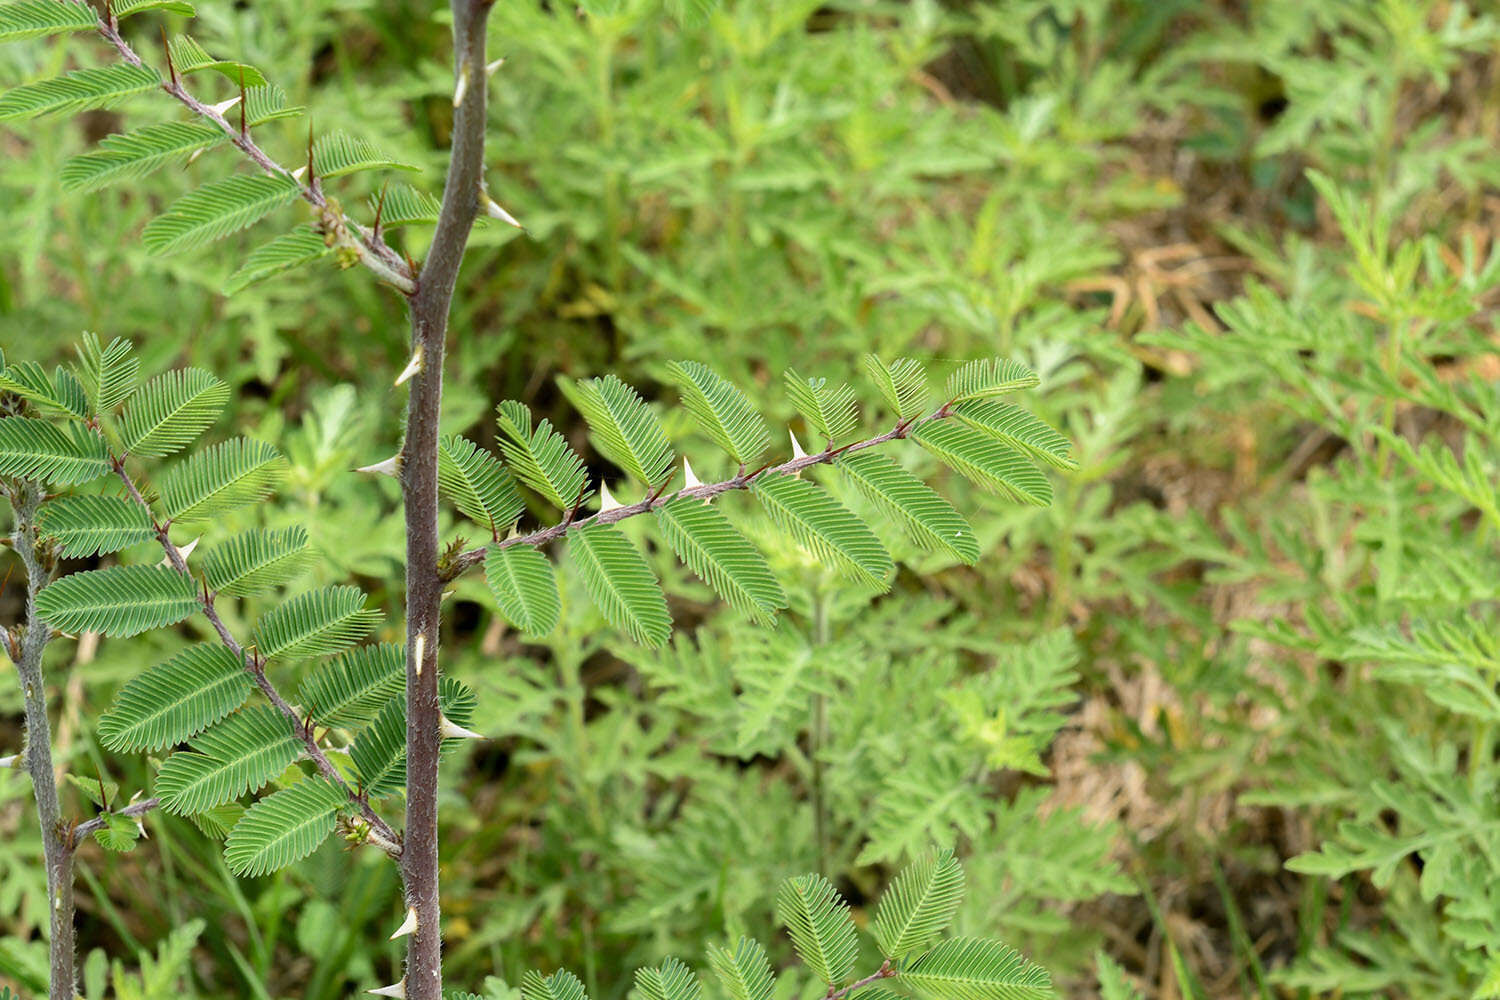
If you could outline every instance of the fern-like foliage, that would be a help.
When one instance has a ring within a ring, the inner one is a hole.
[[[952,411],[960,420],[1000,442],[1055,467],[1070,470],[1077,468],[1077,461],[1072,457],[1071,443],[1059,432],[1024,409],[1012,403],[979,399],[959,403]]]
[[[152,538],[155,533],[146,508],[135,502],[106,496],[84,495],[58,498],[44,506],[37,526],[43,535],[54,539],[60,554],[73,558],[114,553],[126,547]]]
[[[635,978],[638,992],[644,1000],[701,1000],[701,984],[696,974],[678,959],[669,956],[660,967],[645,968],[637,970]]]
[[[209,550],[203,561],[204,579],[211,591],[221,594],[239,596],[261,593],[291,581],[301,574],[312,561],[313,555],[305,528],[295,526],[280,530],[255,529],[234,536]]]
[[[215,127],[194,122],[166,122],[147,126],[135,131],[109,135],[101,141],[97,150],[74,156],[63,164],[59,178],[65,191],[93,191],[118,182],[142,178],[162,168],[182,161],[192,154],[217,144],[225,138],[223,132]],[[45,0],[55,6],[68,6],[53,0]]]
[[[225,237],[252,225],[273,211],[296,200],[300,191],[299,184],[289,177],[277,175],[237,175],[206,185],[179,198],[166,212],[152,220],[142,232],[142,241],[153,254],[164,255],[182,252]]]
[[[366,608],[366,595],[356,586],[338,586],[308,592],[298,595],[270,610],[261,618],[255,629],[255,643],[260,652],[267,657],[302,657],[338,652],[363,638],[381,618],[380,612]]]
[[[997,941],[975,938],[956,938],[941,943],[916,959],[902,974],[902,979],[936,1000],[1045,1000],[1054,996],[1050,978],[1043,968],[1027,960],[1016,951]]]
[[[135,392],[123,415],[122,435],[127,451],[139,457],[161,457],[180,450],[202,433],[217,418],[229,396],[229,386],[206,371],[194,368],[170,371],[147,382]]]
[[[399,696],[404,687],[404,649],[393,644],[381,643],[355,647],[344,652],[309,675],[299,690],[299,696],[304,706],[320,724],[327,726],[361,726],[369,723],[386,703]]]
[[[179,74],[190,74],[202,71],[212,71],[220,73],[233,82],[248,87],[258,87],[266,85],[267,81],[258,69],[248,64],[230,60],[217,59],[208,53],[198,42],[186,35],[177,35],[168,42],[168,50],[173,67]]]
[[[335,131],[319,138],[313,145],[313,162],[318,176],[327,179],[362,171],[378,169],[396,169],[415,172],[421,170],[418,166],[397,160],[384,153],[371,142],[340,131]]]
[[[98,22],[97,15],[89,5],[73,0],[19,0],[0,6],[0,43],[28,40],[57,34],[95,29]]]
[[[789,397],[794,406],[807,422],[810,429],[821,435],[831,444],[851,435],[858,422],[854,392],[847,384],[836,384],[823,377],[803,378],[790,368],[785,374],[784,382]]]
[[[521,992],[523,1000],[588,1000],[585,988],[580,980],[572,973],[566,970],[559,970],[545,977],[534,971],[528,970],[523,976],[521,984]]]
[[[306,778],[289,787],[262,798],[249,808],[230,833],[225,846],[225,857],[232,871],[238,876],[259,876],[282,868],[311,854],[333,830],[336,816],[348,804],[344,791],[329,779],[319,776]]]
[[[771,1000],[775,983],[771,967],[764,949],[759,942],[749,938],[740,938],[733,950],[714,944],[708,946],[709,962],[730,1000]]]
[[[384,704],[368,727],[363,730],[350,748],[350,756],[364,791],[373,798],[391,795],[401,790],[405,784],[406,766],[406,702],[404,690],[399,690],[396,695]],[[470,689],[454,678],[444,676],[439,680],[439,705],[444,716],[458,725],[467,725],[472,719],[476,698]],[[444,740],[445,749],[454,746],[455,740]]]
[[[863,493],[876,502],[903,525],[916,543],[927,549],[944,550],[967,564],[974,564],[979,558],[979,546],[971,527],[951,504],[888,456],[867,450],[845,454],[836,461],[837,468]]]
[[[60,77],[15,87],[0,96],[0,121],[23,119],[51,113],[73,113],[110,106],[127,97],[154,89],[160,85],[160,78],[152,70],[127,64],[79,69]]]
[[[871,354],[864,357],[864,365],[867,373],[884,400],[900,419],[909,420],[921,415],[926,404],[926,376],[920,364],[911,358],[899,358],[888,366],[878,356]]]
[[[570,535],[568,553],[591,598],[610,623],[644,644],[658,646],[665,644],[670,635],[671,619],[661,587],[641,554],[619,529],[609,525],[594,525]]]
[[[167,759],[157,776],[156,791],[165,809],[179,815],[203,812],[261,788],[291,765],[301,751],[301,742],[293,735],[291,721],[271,706],[259,705],[240,709],[190,742],[193,751],[179,751]]]
[[[370,208],[372,215],[378,210],[383,228],[389,229],[412,224],[436,224],[441,206],[434,196],[405,184],[392,184],[382,197],[371,197]]]
[[[193,5],[185,0],[116,0],[111,6],[111,10],[118,21],[137,13],[153,10],[193,17],[196,13]]]
[[[88,401],[84,388],[74,375],[59,367],[50,379],[42,367],[34,362],[19,362],[0,371],[0,391],[13,393],[29,400],[43,410],[63,415],[83,418],[88,415]]]
[[[556,626],[560,613],[560,598],[553,569],[548,559],[537,550],[523,546],[502,547],[493,544],[486,552],[484,571],[486,582],[502,615],[515,627],[532,636],[546,636]]]
[[[738,532],[722,512],[707,502],[684,496],[673,500],[656,511],[655,518],[664,538],[677,556],[730,605],[759,621],[768,624],[774,622],[778,610],[787,605],[785,593],[758,550]]]
[[[660,423],[635,390],[611,374],[603,378],[579,382],[574,388],[574,399],[589,425],[595,445],[607,459],[649,488],[659,485],[665,478],[673,463],[673,452]]]
[[[110,470],[105,442],[80,423],[72,422],[59,426],[40,419],[27,417],[2,417],[0,421],[0,475],[39,481],[60,486],[83,484],[99,478]]]
[[[986,358],[969,362],[962,366],[951,375],[947,384],[947,390],[950,401],[955,402],[998,395],[1035,387],[1039,382],[1037,375],[1026,366],[1008,359],[992,359]]]
[[[850,578],[884,591],[893,566],[891,558],[871,529],[829,493],[807,480],[784,476],[768,476],[756,481],[754,491],[773,522],[817,555]]]
[[[99,723],[99,735],[105,746],[113,751],[160,751],[189,739],[216,723],[243,704],[252,691],[251,677],[238,657],[220,644],[201,644],[187,648],[166,661],[145,671],[125,684]]]
[[[507,462],[519,480],[561,509],[570,510],[586,501],[592,492],[586,489],[587,478],[582,461],[546,418],[533,429],[531,413],[525,405],[514,401],[504,401],[497,409],[502,440],[501,446]]]
[[[439,446],[438,471],[440,488],[459,511],[489,531],[494,538],[514,523],[524,508],[513,478],[497,458],[461,436],[453,435],[441,438]]]
[[[300,117],[305,109],[300,106],[288,105],[284,91],[274,83],[259,87],[247,88],[244,101],[247,127],[254,127],[269,121]]]
[[[94,412],[109,413],[128,399],[135,392],[139,371],[139,360],[134,356],[132,343],[122,338],[113,338],[107,346],[102,346],[95,334],[84,331],[77,349],[79,359],[76,372]]]
[[[289,270],[311,263],[334,252],[327,241],[310,226],[304,224],[252,250],[230,278],[224,291],[231,295],[253,284]]]
[[[900,961],[926,948],[950,923],[962,899],[964,887],[962,867],[951,851],[943,851],[922,859],[902,872],[882,897],[876,912],[873,930],[883,954],[892,961]]]
[[[858,949],[856,929],[847,905],[827,879],[819,875],[804,875],[791,878],[783,883],[776,897],[776,918],[785,925],[798,955],[814,975],[830,986],[844,982],[853,971]]]
[[[200,607],[194,582],[189,578],[165,566],[113,566],[105,569],[70,574],[51,583],[37,595],[37,611],[40,617],[54,628],[67,632],[93,631],[112,637],[127,637],[182,621]]]
[[[160,484],[161,503],[168,517],[175,522],[187,522],[205,519],[263,499],[270,494],[284,470],[285,460],[275,448],[267,443],[246,438],[236,438],[205,449],[192,455],[168,472]]]
[[[947,465],[976,484],[1020,502],[1040,506],[1051,504],[1052,484],[1026,458],[998,440],[971,426],[959,422],[946,420],[921,424],[912,433],[912,438]]]
[[[740,465],[747,465],[757,460],[769,445],[769,432],[764,421],[741,391],[707,366],[697,362],[670,362],[667,375],[679,390],[682,403],[705,433]]]

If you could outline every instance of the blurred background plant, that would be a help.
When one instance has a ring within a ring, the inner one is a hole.
[[[776,551],[793,605],[778,633],[743,626],[665,556],[656,560],[684,632],[666,654],[632,649],[567,592],[564,627],[537,646],[503,630],[477,580],[456,593],[448,669],[479,691],[488,744],[452,758],[444,825],[450,980],[506,998],[525,968],[572,967],[599,1000],[624,997],[632,968],[745,931],[769,940],[773,889],[785,875],[821,867],[860,908],[906,858],[935,842],[959,846],[971,886],[961,928],[1003,935],[1054,971],[1066,995],[1163,997],[1500,997],[1495,586],[1500,399],[1493,328],[1500,22],[1478,5],[1439,0],[1077,0],[729,1],[670,20],[647,0],[514,1],[494,11],[490,191],[529,226],[478,230],[461,283],[448,379],[447,429],[484,440],[492,401],[517,397],[572,429],[560,384],[610,370],[652,395],[672,358],[700,358],[793,419],[776,379],[783,368],[852,379],[865,351],[943,364],[996,353],[1029,363],[1043,378],[1033,407],[1075,441],[1080,469],[1055,474],[1056,503],[1039,511],[992,500],[953,476],[943,487],[974,524],[985,555],[973,569],[910,549],[893,593],[871,599]],[[83,328],[135,340],[148,368],[197,363],[237,386],[229,424],[281,445],[294,465],[285,506],[238,516],[312,526],[327,582],[356,581],[393,608],[401,547],[394,485],[349,472],[395,450],[405,322],[365,276],[317,267],[227,296],[228,276],[256,236],[195,256],[150,259],[131,234],[186,184],[169,174],[83,198],[59,191],[60,162],[120,127],[120,110],[0,132],[0,343],[14,355],[55,362]],[[122,859],[80,854],[80,930],[89,1000],[105,994],[107,954],[135,972],[117,996],[334,996],[393,971],[399,951],[385,941],[399,889],[390,866],[329,847],[290,872],[242,884],[191,824],[159,816],[147,845]],[[324,128],[375,136],[435,193],[449,118],[446,14],[401,0],[267,0],[199,7],[198,40],[258,65]],[[45,972],[40,852],[20,772],[0,770],[0,980],[31,991]],[[144,788],[150,774],[101,751],[90,728],[121,680],[176,648],[161,635],[155,648],[106,641],[57,663],[60,755],[70,770]],[[0,86],[56,74],[64,49],[41,43],[0,48]],[[0,684],[0,749],[19,745],[19,695]],[[262,142],[295,161],[304,122],[261,126]],[[352,205],[375,191],[352,177],[335,194]],[[419,257],[423,228],[396,234]]]

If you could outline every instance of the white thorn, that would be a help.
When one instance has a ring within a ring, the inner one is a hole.
[[[20,754],[14,754],[4,757],[0,757],[0,770],[11,769],[21,769],[22,765],[22,758]]]
[[[239,103],[240,98],[236,96],[228,100],[209,106],[211,110],[221,117],[232,108]]]
[[[506,57],[502,57],[487,64],[485,70],[487,76],[492,75],[506,63]]]
[[[377,463],[358,468],[354,471],[365,473],[385,475],[393,477],[399,476],[401,464],[400,455],[396,454],[387,459]]]
[[[807,456],[794,432],[789,429],[789,435],[793,453],[792,457],[794,461],[800,459],[806,458]]]
[[[623,505],[612,496],[607,485],[607,482],[601,479],[600,484],[600,504],[599,513],[602,514],[612,510],[621,508]]]
[[[307,171],[307,167],[305,164],[291,171],[291,176],[295,179],[300,181]]]
[[[404,976],[403,979],[394,984],[376,989],[366,990],[367,994],[395,998],[398,1000],[405,1000],[406,996],[405,981]]]
[[[688,459],[684,456],[684,474],[685,482],[684,489],[694,489],[703,485],[692,469]]]
[[[422,347],[419,345],[414,352],[409,362],[394,382],[394,386],[400,386],[422,370]]]
[[[139,836],[144,839],[149,839],[149,835],[144,825],[143,819],[138,814],[135,819],[135,824],[137,827]]]
[[[194,550],[200,539],[195,538],[185,546],[177,547],[173,547],[184,563]],[[171,567],[173,562],[170,556],[164,557],[159,565],[166,567]]]
[[[440,730],[441,735],[445,738],[486,739],[482,734],[455,724],[445,716],[440,716],[441,723]]]
[[[524,226],[512,215],[496,202],[485,192],[481,192],[481,205],[488,216],[500,220],[513,227],[524,230]]]
[[[191,153],[185,165],[190,166],[207,151],[209,147],[201,147]]]
[[[461,62],[453,99],[453,108],[458,109],[462,104],[469,84],[469,70],[467,60]]]
[[[415,637],[414,649],[415,671],[417,676],[421,676],[425,649],[425,644],[426,640],[425,633],[420,633]]]
[[[440,596],[440,602],[445,601],[456,594],[456,589],[450,589],[442,592]]]
[[[388,940],[395,940],[401,937],[414,933],[417,929],[418,925],[417,918],[417,912],[415,907],[408,907],[404,921],[390,937]]]

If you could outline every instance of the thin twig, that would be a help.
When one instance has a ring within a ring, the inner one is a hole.
[[[883,979],[896,977],[900,973],[892,966],[890,961],[886,960],[876,972],[847,986],[837,990],[831,988],[827,994],[825,1000],[843,1000],[855,991]]]

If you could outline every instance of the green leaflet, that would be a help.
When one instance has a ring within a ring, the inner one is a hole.
[[[57,498],[44,505],[38,520],[38,527],[42,534],[55,540],[60,554],[73,558],[109,554],[154,537],[154,530],[147,509],[132,500],[103,496],[83,495]]]
[[[0,121],[15,120],[50,113],[72,113],[111,105],[124,98],[151,90],[159,86],[160,80],[151,69],[124,64],[76,70],[57,78],[15,87],[0,96]]]
[[[81,423],[71,421],[61,426],[37,419],[22,417],[2,417],[0,421],[0,475],[40,481],[56,485],[81,485],[105,475],[110,469],[105,441]]]
[[[127,816],[109,814],[104,817],[104,826],[95,830],[94,835],[96,841],[107,850],[118,853],[127,851],[133,848],[139,838],[140,832],[135,820]]]
[[[285,467],[285,460],[275,448],[267,443],[247,438],[236,438],[199,451],[178,464],[163,477],[160,484],[161,503],[168,517],[175,522],[201,520],[263,499],[270,494]]]
[[[384,704],[404,691],[404,650],[395,644],[379,643],[352,648],[320,667],[305,680],[299,690],[300,701],[318,725],[326,727],[359,726],[370,722]]]
[[[856,930],[847,905],[825,877],[811,874],[789,878],[782,883],[776,898],[776,918],[786,927],[797,953],[813,974],[831,986],[843,982],[852,972],[858,949]]]
[[[167,122],[150,125],[132,132],[112,134],[101,140],[97,150],[73,156],[63,164],[59,177],[63,189],[69,191],[94,191],[116,182],[138,179],[166,166],[184,160],[191,154],[225,140],[225,134],[217,127],[196,122]]]
[[[1050,1000],[1056,996],[1047,971],[1000,942],[974,938],[955,938],[943,942],[915,960],[899,977],[923,994],[941,1000]]]
[[[314,142],[313,155],[314,168],[319,178],[328,179],[356,172],[375,169],[395,169],[417,172],[421,170],[419,166],[394,159],[381,151],[371,142],[340,131],[335,131],[319,138]]]
[[[371,796],[380,797],[396,793],[404,787],[406,772],[406,707],[405,692],[403,688],[380,708],[373,722],[361,732],[350,749],[350,757],[360,778],[361,787]],[[472,691],[454,678],[445,676],[439,680],[439,702],[443,716],[463,727],[471,721],[477,700]],[[444,749],[450,749],[463,740],[448,739],[443,741]]]
[[[191,578],[165,566],[121,566],[70,574],[48,585],[37,596],[37,610],[40,617],[54,628],[70,633],[93,631],[112,637],[127,637],[176,623],[186,618],[201,607],[195,585]]]
[[[1078,464],[1071,454],[1072,444],[1059,432],[1023,408],[1011,403],[979,399],[958,403],[952,411],[961,421],[1015,449],[1021,451],[1057,468],[1068,470],[1076,469]]]
[[[435,224],[441,209],[440,203],[431,195],[405,184],[393,184],[386,190],[383,200],[377,195],[370,198],[369,203],[371,214],[379,211],[382,228],[389,229],[411,224]]]
[[[163,750],[188,739],[217,722],[242,705],[252,690],[252,680],[238,657],[219,643],[206,643],[190,647],[132,679],[120,689],[111,708],[103,716],[97,729],[104,746],[115,752]]]
[[[177,35],[167,43],[172,65],[179,74],[188,74],[206,70],[218,72],[237,85],[248,87],[258,87],[266,85],[267,81],[258,69],[250,65],[230,60],[215,59],[193,39],[185,35]]]
[[[577,382],[569,393],[589,424],[595,445],[606,458],[648,488],[654,488],[662,484],[673,462],[673,452],[658,420],[636,391],[613,375]]]
[[[763,419],[740,390],[705,365],[693,361],[671,362],[668,366],[668,378],[678,387],[683,404],[704,432],[741,465],[747,465],[759,458],[769,444],[769,432]]]
[[[733,951],[714,944],[707,946],[710,964],[731,1000],[771,1000],[774,987],[774,977],[764,949],[756,940],[743,937],[738,940]]]
[[[764,624],[774,623],[778,609],[786,606],[786,595],[759,551],[739,533],[719,509],[703,500],[687,497],[680,497],[656,509],[654,516],[663,536],[678,557],[730,605]]]
[[[560,599],[551,563],[543,553],[529,546],[515,545],[504,547],[492,545],[487,548],[484,566],[485,580],[497,602],[500,611],[507,621],[530,636],[544,637],[556,626],[560,613]]]
[[[136,13],[149,10],[158,10],[192,17],[196,15],[194,7],[185,0],[118,0],[110,5],[117,21]]]
[[[587,479],[582,461],[545,418],[533,431],[531,411],[523,404],[513,401],[504,401],[497,408],[498,422],[502,437],[501,446],[506,462],[521,482],[545,497],[561,510],[569,511],[583,504],[591,494],[586,487]]]
[[[568,552],[591,598],[609,622],[643,644],[661,646],[670,638],[671,618],[661,587],[642,556],[618,528],[605,524],[586,527],[569,535]]]
[[[298,183],[289,177],[265,175],[236,175],[204,186],[179,198],[161,215],[152,220],[142,232],[142,241],[153,255],[166,255],[181,252],[222,238],[252,225],[271,212],[296,200],[301,192]]]
[[[951,504],[888,456],[867,449],[842,455],[834,462],[840,471],[863,493],[897,518],[916,542],[926,549],[941,549],[972,566],[979,558],[979,546],[972,529],[963,517]]]
[[[701,984],[696,974],[677,958],[669,957],[658,967],[637,969],[635,979],[638,990],[643,1000],[701,1000]]]
[[[225,292],[232,295],[253,284],[289,270],[315,261],[334,252],[331,246],[309,225],[303,224],[251,251],[243,263],[231,276]]]
[[[234,536],[209,550],[203,561],[204,579],[212,592],[233,596],[244,596],[263,592],[291,581],[301,574],[312,561],[313,555],[305,529],[299,525],[280,530],[253,529]]]
[[[440,488],[460,512],[490,532],[494,538],[515,523],[524,508],[513,478],[498,459],[472,442],[458,435],[449,435],[439,439],[438,474]]]
[[[1002,394],[1034,387],[1039,384],[1039,379],[1031,369],[1017,362],[1003,359],[978,359],[962,366],[951,375],[946,386],[950,403]]]
[[[535,971],[529,970],[523,975],[521,985],[522,1000],[588,1000],[584,986],[572,972],[562,969],[545,978]]]
[[[19,0],[0,5],[0,43],[28,40],[61,33],[96,29],[99,17],[89,5],[71,0]]]
[[[338,652],[365,636],[381,618],[380,612],[365,608],[367,597],[358,587],[336,586],[303,593],[277,605],[262,616],[255,629],[255,645],[264,657],[304,657]]]
[[[340,787],[326,777],[307,777],[290,787],[262,798],[249,808],[230,833],[225,846],[225,859],[236,876],[259,876],[278,870],[311,854],[333,830],[336,816],[347,804],[347,797]]]
[[[129,341],[115,337],[103,348],[94,334],[84,330],[77,348],[79,360],[76,370],[77,375],[93,408],[100,413],[108,413],[128,399],[135,390],[138,376],[139,360],[133,356],[133,347]]]
[[[121,432],[127,452],[140,457],[162,457],[183,448],[211,425],[229,398],[229,385],[208,372],[195,368],[170,370],[145,383],[133,396],[123,415]]]
[[[43,368],[35,362],[25,361],[14,364],[0,372],[0,390],[22,396],[43,409],[67,417],[86,418],[89,414],[88,400],[84,388],[77,378],[63,368],[56,369],[52,378],[48,378]]]
[[[894,961],[901,961],[926,948],[950,923],[963,897],[964,875],[961,866],[950,850],[946,850],[924,857],[901,872],[882,896],[876,910],[873,931],[884,956]]]
[[[299,755],[303,746],[294,735],[291,720],[271,706],[261,705],[239,710],[191,741],[192,752],[180,751],[169,756],[158,774],[155,788],[165,810],[180,816],[209,810],[261,788],[286,769]]]
[[[250,88],[245,92],[246,127],[253,127],[268,121],[298,117],[302,115],[305,109],[300,106],[287,106],[285,92],[276,84],[267,84],[266,86]]]
[[[784,383],[791,402],[807,421],[810,430],[822,435],[830,445],[852,433],[858,421],[853,390],[845,384],[832,384],[825,378],[803,378],[789,368],[784,374]]]
[[[752,488],[773,522],[807,548],[819,559],[849,577],[881,590],[887,589],[887,578],[895,568],[891,558],[868,526],[828,493],[809,481],[786,475],[762,475],[755,480]]]
[[[946,464],[976,484],[1021,502],[1039,506],[1049,506],[1053,496],[1051,485],[1045,476],[1020,454],[993,438],[954,419],[921,423],[910,436]]]
[[[926,406],[926,376],[920,364],[911,358],[899,358],[888,366],[876,354],[865,355],[863,360],[866,371],[883,398],[900,419],[909,420],[921,414]]]

